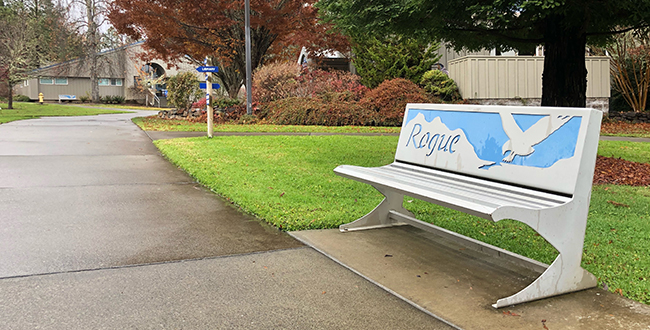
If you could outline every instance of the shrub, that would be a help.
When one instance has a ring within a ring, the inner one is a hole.
[[[316,97],[293,97],[275,101],[268,104],[262,114],[267,121],[274,124],[289,125],[317,125],[332,126],[355,125],[370,125],[376,121],[375,117],[376,113],[362,107],[346,93],[333,93],[331,94],[326,94]]]
[[[114,95],[112,98],[113,103],[116,104],[120,104],[124,103],[125,99],[125,97],[117,95]]]
[[[242,103],[239,99],[225,98],[216,98],[214,102],[213,103],[213,107],[223,109],[225,108],[229,108],[234,106],[239,105]]]
[[[360,100],[369,89],[361,84],[359,76],[349,72],[334,70],[330,71],[318,70],[305,70],[297,79],[299,83],[294,96],[305,97],[314,97],[329,93],[346,93],[352,95],[354,100]]]
[[[168,102],[177,108],[183,110],[187,110],[192,106],[194,101],[200,99],[202,93],[199,87],[197,76],[192,72],[183,72],[171,77],[167,80],[168,92],[167,98]]]
[[[206,107],[206,98],[204,97],[202,98],[196,102],[193,102],[192,104],[192,108],[199,109],[205,109]]]
[[[394,79],[385,81],[376,88],[368,92],[363,99],[359,102],[362,107],[378,114],[376,124],[380,126],[401,126],[403,119],[404,110],[407,103],[427,103],[435,101],[428,96],[424,90],[411,81],[401,78]]]
[[[256,116],[248,116],[246,106],[240,104],[226,108],[221,111],[215,111],[213,115],[214,123],[218,124],[225,123],[231,123],[235,122],[237,123],[252,124],[257,122]],[[196,122],[207,122],[207,113],[203,110],[201,116],[198,117],[188,118],[189,121]]]
[[[457,86],[453,80],[446,74],[439,70],[429,70],[422,77],[420,84],[424,89],[427,92],[446,101],[456,101],[462,99]]]
[[[306,70],[301,72],[299,66],[288,63],[274,63],[259,68],[254,75],[253,84],[253,100],[258,103],[262,104],[291,97],[315,97],[327,93],[337,93],[344,92],[352,94],[357,101],[369,90],[359,82],[359,76],[343,71]]]
[[[13,96],[13,99],[11,99],[15,102],[29,102],[31,101],[29,97],[27,96],[18,94],[18,95]]]
[[[84,103],[89,102],[90,98],[90,97],[83,95],[85,96],[80,96],[80,98],[79,98],[82,103]]]
[[[253,83],[252,96],[254,101],[261,103],[265,103],[293,96],[297,87],[297,78],[300,72],[300,67],[293,63],[272,63],[259,67],[255,72],[253,78]]]
[[[415,38],[396,36],[379,37],[363,35],[352,37],[352,51],[356,54],[353,60],[362,83],[373,89],[386,80],[396,78],[404,78],[419,83],[422,76],[441,56],[435,53],[439,47],[439,43],[433,43]]]
[[[115,95],[108,95],[104,96],[100,96],[100,101],[101,103],[110,104],[118,104],[123,103],[125,99],[123,96]],[[80,99],[82,98],[81,96]]]

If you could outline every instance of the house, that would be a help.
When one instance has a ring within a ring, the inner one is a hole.
[[[166,99],[164,94],[165,86],[161,85],[152,86],[151,94],[138,91],[137,86],[142,72],[154,78],[164,75],[171,76],[181,72],[190,71],[195,72],[195,65],[186,59],[180,59],[174,63],[170,63],[160,60],[145,62],[140,59],[139,55],[144,52],[142,41],[98,53],[99,81],[99,90],[100,96],[123,96],[127,102],[143,103],[147,100],[157,99],[160,106],[166,106]],[[45,101],[59,101],[59,95],[75,95],[77,99],[84,96],[90,97],[91,87],[88,58],[76,59],[43,67],[33,71],[30,78],[15,86],[14,93],[24,95],[33,100],[38,100],[39,93],[43,93]],[[201,79],[197,72],[197,80]]]

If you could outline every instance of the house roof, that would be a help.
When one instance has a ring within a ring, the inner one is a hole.
[[[32,76],[54,76],[77,77],[89,77],[89,73],[86,66],[83,65],[89,56],[85,56],[63,62],[53,64],[36,69],[30,72]],[[102,58],[107,59],[113,55],[130,48],[138,46],[144,43],[144,39],[130,44],[95,53]],[[123,76],[123,72],[116,72],[105,66],[106,63],[100,63],[100,76],[103,77],[116,77],[115,78]]]

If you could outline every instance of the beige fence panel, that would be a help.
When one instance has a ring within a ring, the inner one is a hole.
[[[492,56],[470,55],[449,61],[449,68],[450,76],[457,84],[463,97],[469,99],[541,98],[542,88],[542,77],[544,62],[544,57],[536,56]],[[609,57],[588,57],[585,62],[588,71],[587,80],[587,97],[610,97]]]

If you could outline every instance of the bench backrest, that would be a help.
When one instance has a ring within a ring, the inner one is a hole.
[[[582,161],[592,162],[591,167],[592,172],[599,135],[602,112],[593,109],[577,108],[527,107],[432,104],[408,104],[406,110],[395,157],[396,161],[419,165],[526,187],[569,195],[574,195]],[[585,141],[593,142],[585,149]]]

